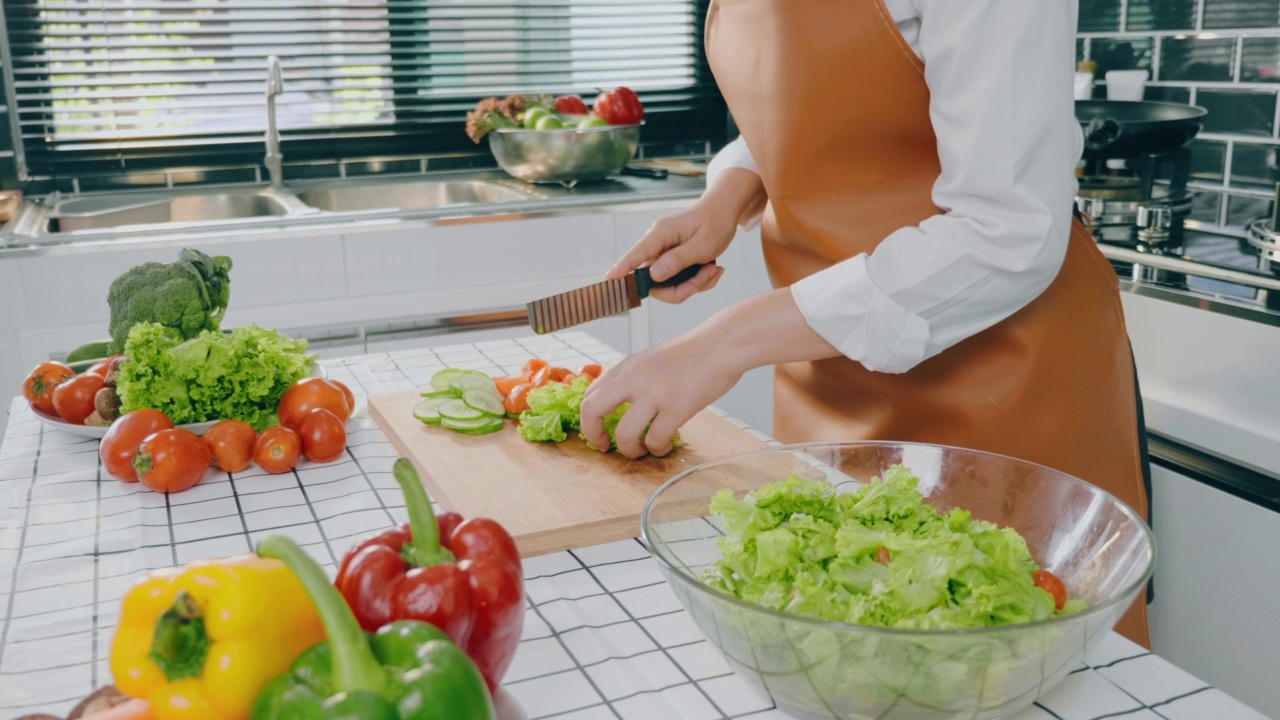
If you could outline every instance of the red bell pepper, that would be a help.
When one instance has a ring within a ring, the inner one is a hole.
[[[371,632],[395,620],[423,620],[445,632],[478,666],[492,692],[496,691],[514,656],[522,633],[524,614],[522,569],[519,554],[511,536],[495,521],[485,518],[464,519],[452,511],[436,516],[416,471],[407,459],[397,460],[393,472],[405,495],[410,523],[369,537],[354,545],[343,558],[335,583],[364,629]]]
[[[635,92],[625,87],[619,87],[611,92],[601,91],[594,102],[593,111],[596,116],[602,118],[611,125],[628,125],[640,123],[644,116],[644,107]]]

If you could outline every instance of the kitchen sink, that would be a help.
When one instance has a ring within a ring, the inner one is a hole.
[[[297,197],[307,205],[328,212],[343,212],[398,209],[409,210],[482,203],[516,202],[530,199],[531,195],[491,181],[479,180],[459,180],[455,181],[417,181],[325,187],[300,192]]]
[[[50,234],[102,230],[125,227],[166,226],[193,226],[231,221],[281,217],[295,213],[315,211],[300,204],[292,195],[267,189],[254,191],[154,193],[64,197],[53,196],[45,204],[47,224],[45,231]]]

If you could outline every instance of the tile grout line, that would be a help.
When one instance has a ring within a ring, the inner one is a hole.
[[[0,667],[2,667],[9,631],[13,623],[13,612],[17,594],[18,575],[21,564],[27,533],[26,523],[30,516],[30,503],[39,475],[39,468],[40,456],[45,437],[45,426],[41,424],[37,441],[35,456],[32,463],[32,470],[30,482],[28,486],[24,506],[24,523],[20,538],[18,549],[10,579],[9,596],[7,600],[3,627],[0,631]]]
[[[624,612],[653,644],[661,650],[663,654],[677,669],[697,690],[720,715],[725,718],[730,717],[720,706],[688,673],[670,654],[667,650],[626,606],[619,602],[618,604]],[[612,598],[614,594],[605,586],[591,569],[578,555],[573,549],[565,551],[586,570],[588,575]]]
[[[602,703],[618,720],[622,720],[620,713],[611,704],[594,680],[582,665],[562,637],[555,629],[553,625],[542,613],[526,590],[525,597],[532,611],[548,628],[566,655],[573,663],[576,669],[588,683]],[[574,708],[571,710],[579,710],[584,708]]]
[[[97,468],[98,485],[96,489],[95,508],[95,524],[93,558],[93,582],[92,586],[93,606],[91,626],[91,634],[90,693],[98,686],[97,670],[98,666],[98,650],[100,621],[98,605],[100,598],[100,543],[102,488],[103,462],[99,453]]]

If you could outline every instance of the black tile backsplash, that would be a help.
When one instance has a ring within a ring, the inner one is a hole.
[[[1275,91],[1258,91],[1202,88],[1197,95],[1196,104],[1208,110],[1203,131],[1212,133],[1245,135],[1271,138],[1274,134],[1274,128],[1277,96]]]
[[[1205,0],[1203,27],[1215,29],[1236,28],[1273,28],[1280,24],[1280,0]]]
[[[1134,38],[1096,38],[1091,43],[1091,59],[1097,63],[1097,78],[1103,78],[1108,70],[1151,69],[1154,44],[1153,38],[1145,37]]]
[[[1145,100],[1198,105],[1208,110],[1201,137],[1190,144],[1194,195],[1193,218],[1212,227],[1224,223],[1236,231],[1255,217],[1265,214],[1278,179],[1272,172],[1280,146],[1280,130],[1277,126],[1277,93],[1280,89],[1280,0],[1125,0],[1119,3],[1102,0],[1081,0],[1076,60],[1094,60],[1099,65],[1094,97],[1106,98],[1105,71],[1112,69],[1144,68],[1153,71],[1145,93]]]
[[[1121,0],[1079,0],[1079,31],[1084,32],[1114,32],[1120,30]]]
[[[1205,140],[1197,140],[1190,144],[1191,156],[1191,176],[1193,180],[1220,184],[1224,182],[1225,176],[1225,162],[1227,154],[1227,146],[1225,142]]]
[[[1228,82],[1233,79],[1236,40],[1232,38],[1203,38],[1174,36],[1162,38],[1160,67],[1157,79],[1161,81],[1205,81]]]
[[[1232,155],[1232,185],[1244,187],[1274,188],[1280,179],[1275,173],[1277,146],[1235,143]]]
[[[1240,78],[1242,82],[1280,82],[1280,37],[1251,37],[1245,36],[1243,40],[1243,47]]]
[[[1194,28],[1197,14],[1197,0],[1129,0],[1127,12],[1127,21],[1126,30],[1190,30]],[[1080,23],[1082,33],[1086,31],[1083,18]],[[1081,6],[1082,18],[1085,11],[1083,2]]]

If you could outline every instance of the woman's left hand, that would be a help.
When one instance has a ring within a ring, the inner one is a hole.
[[[738,382],[745,370],[729,361],[731,355],[713,330],[705,325],[671,341],[628,357],[589,386],[581,407],[582,435],[595,447],[606,451],[611,445],[602,420],[626,401],[632,404],[616,428],[618,452],[633,459],[649,454],[663,456],[671,451],[673,438],[678,429],[700,411],[722,396]]]

